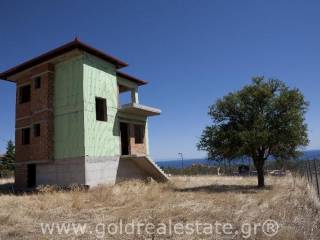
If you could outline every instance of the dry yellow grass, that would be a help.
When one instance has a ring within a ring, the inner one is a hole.
[[[242,223],[258,224],[270,219],[276,220],[280,226],[278,234],[271,238],[267,236],[261,231],[251,235],[250,239],[320,239],[320,225],[319,204],[304,180],[291,177],[291,176],[280,178],[273,177],[267,178],[268,187],[264,190],[255,189],[256,178],[252,178],[212,176],[200,177],[172,177],[172,183],[167,184],[145,183],[136,181],[128,182],[112,186],[102,186],[86,191],[77,188],[70,192],[52,190],[52,188],[43,188],[41,193],[18,196],[14,195],[2,194],[0,198],[1,205],[0,212],[0,239],[96,239],[103,236],[102,231],[107,231],[99,226],[98,232],[86,230],[84,234],[75,235],[74,232],[67,234],[42,234],[40,223],[76,223],[87,224],[91,230],[96,230],[96,224],[102,224],[118,223],[121,219],[125,222],[136,221],[158,225],[162,223],[193,223],[197,221],[201,223],[231,223],[234,229],[240,232]],[[213,234],[169,235],[153,234],[149,235],[144,232],[142,234],[128,235],[121,234],[109,235],[104,235],[105,239],[226,239],[226,235]],[[244,235],[239,234],[227,236],[227,239],[243,239]]]

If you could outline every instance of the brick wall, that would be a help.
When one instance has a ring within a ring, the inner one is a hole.
[[[52,159],[53,153],[53,92],[54,68],[52,64],[43,64],[23,73],[16,81],[17,90],[16,93],[16,129],[15,133],[16,137],[16,157],[17,169],[15,174],[17,187],[19,185],[23,186],[22,182],[26,182],[26,165],[21,165],[21,163],[33,163],[53,160]],[[19,104],[20,86],[31,85],[31,97],[29,102]],[[30,128],[30,144],[22,145],[22,128]],[[34,124],[40,124],[40,136],[34,136],[34,130],[33,128]],[[35,83],[34,79],[37,77],[41,77],[41,84],[40,88],[35,88]]]
[[[27,186],[27,165],[23,164],[20,164],[15,167],[15,188],[19,189],[28,187]]]
[[[130,145],[130,154],[135,155],[146,155],[146,142],[145,144],[146,139],[145,134],[145,130],[144,132],[144,136],[143,143],[135,143],[135,128],[134,126],[135,124],[130,123],[129,126]]]

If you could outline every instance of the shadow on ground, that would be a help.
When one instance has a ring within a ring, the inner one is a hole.
[[[272,190],[272,186],[267,186],[263,188],[259,188],[255,185],[230,185],[212,184],[214,185],[209,185],[201,186],[186,188],[175,188],[174,191],[179,192],[197,192],[218,193],[225,193],[232,192],[237,193],[252,194],[267,190]],[[18,191],[14,189],[13,183],[9,182],[11,183],[0,183],[0,195],[3,194],[13,194],[17,195],[26,194],[32,194],[38,192],[36,189],[31,189],[22,191]],[[66,188],[62,188],[59,190],[62,190],[67,191],[72,189]]]
[[[263,188],[259,188],[255,185],[205,185],[207,186],[202,186],[187,188],[176,188],[175,191],[180,192],[199,192],[218,193],[226,193],[230,192],[243,193],[250,194],[254,193],[258,193],[265,190],[272,190],[272,186],[267,186]]]
[[[77,190],[78,191],[86,191],[89,189],[88,186],[74,184],[74,185],[67,186],[63,186],[51,185],[46,189],[47,186],[40,186],[36,188],[19,189],[15,189],[14,187],[14,183],[13,182],[9,182],[7,183],[0,183],[0,195],[18,195],[16,196],[23,195],[29,195],[34,194],[45,193],[48,191],[61,191],[65,192]]]
[[[0,183],[0,194],[13,194],[15,193],[13,185],[13,183]]]

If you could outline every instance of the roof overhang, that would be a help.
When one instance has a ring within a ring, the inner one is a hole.
[[[148,83],[147,81],[139,79],[128,74],[118,71],[116,72],[117,76],[127,79],[127,80],[135,82],[138,86],[144,85]]]
[[[82,50],[113,64],[119,69],[120,68],[128,66],[128,64],[112,56],[101,51],[86,44],[82,42],[76,38],[75,40],[61,46],[34,58],[14,67],[7,70],[1,73],[0,74],[0,79],[7,80],[12,82],[16,82],[13,80],[9,80],[10,76],[14,75],[42,63],[66,53],[76,49]]]
[[[123,113],[130,114],[138,115],[143,116],[153,116],[160,115],[161,111],[160,109],[155,108],[147,106],[134,103],[131,103],[123,105],[119,111]]]

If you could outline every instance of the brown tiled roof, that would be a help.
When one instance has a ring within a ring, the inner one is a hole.
[[[79,49],[87,52],[106,61],[113,63],[117,68],[128,66],[128,64],[112,56],[105,53],[86,44],[82,42],[77,38],[70,42],[50,51],[16,66],[5,71],[0,74],[0,79],[12,81],[7,78],[15,74],[32,67],[45,61],[47,61],[53,58],[75,49]],[[142,81],[131,77],[135,81],[139,81],[144,82]]]
[[[117,76],[122,77],[135,82],[140,86],[141,85],[147,84],[148,82],[137,78],[129,75],[125,73],[118,71],[117,72]]]

